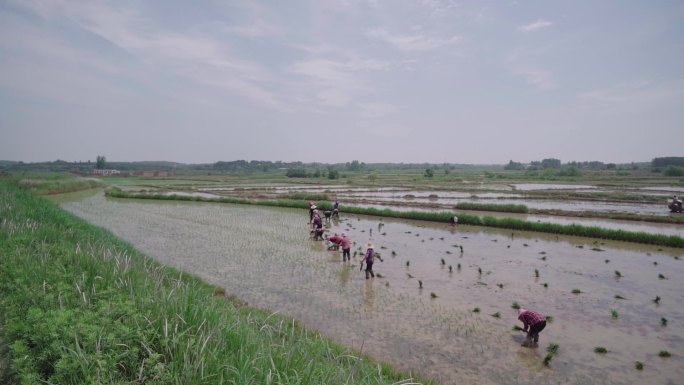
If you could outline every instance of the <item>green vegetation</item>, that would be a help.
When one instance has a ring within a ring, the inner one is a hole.
[[[104,186],[98,179],[88,178],[80,178],[67,173],[33,173],[18,180],[19,186],[32,192],[41,195],[59,194],[63,193],[80,191]]]
[[[618,319],[619,317],[619,313],[615,310],[611,310],[611,317],[614,319]]]
[[[516,310],[521,308],[520,304],[517,302],[513,302],[511,307],[514,309],[516,309]]]
[[[580,294],[583,292],[579,289],[576,288],[572,290],[572,293],[575,294]]]
[[[544,359],[543,362],[545,366],[549,366],[551,361],[553,358],[557,353],[559,349],[559,344],[554,343],[550,343],[547,347],[547,354]]]
[[[659,357],[668,358],[666,357],[671,357],[671,355],[668,351],[664,350],[661,350],[659,353]]]
[[[639,361],[636,361],[635,364],[635,368],[638,370],[642,370],[644,369],[644,365],[643,362]]]
[[[528,207],[524,205],[516,204],[490,204],[480,203],[462,202],[458,202],[455,207],[458,209],[465,210],[487,211],[498,212],[523,213],[528,213],[529,211]]]
[[[474,313],[478,313],[482,310],[478,307],[475,307],[472,311]]]
[[[302,200],[309,201],[313,201],[317,202],[317,207],[319,207],[318,201],[325,201],[329,200],[329,196],[327,194],[323,193],[298,192],[297,192],[292,192],[286,195],[288,199],[297,200]]]
[[[223,289],[211,286],[195,278],[156,263],[103,229],[88,224],[47,201],[19,188],[6,180],[0,180],[0,256],[0,312],[3,324],[3,341],[8,347],[8,357],[13,376],[9,383],[62,383],[237,384],[306,384],[341,383],[392,384],[402,379],[386,365],[375,363],[329,341],[316,332],[302,328],[293,320],[248,307],[225,296]]]
[[[602,354],[606,354],[608,352],[606,348],[601,346],[599,346],[594,348],[594,352],[597,353]]]

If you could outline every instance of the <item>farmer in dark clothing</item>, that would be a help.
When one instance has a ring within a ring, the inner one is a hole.
[[[546,327],[546,318],[540,313],[522,308],[519,308],[519,315],[518,319],[524,324],[523,330],[527,332],[526,340],[522,344],[522,346],[531,347],[537,347],[538,345],[539,333]]]

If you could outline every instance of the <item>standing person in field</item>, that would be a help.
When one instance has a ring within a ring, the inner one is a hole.
[[[314,209],[313,211],[312,230],[313,234],[314,232],[314,240],[323,240],[323,222],[320,217],[318,213],[318,210]]]
[[[519,308],[519,315],[518,319],[524,324],[523,330],[527,332],[526,340],[522,344],[522,346],[531,347],[538,347],[539,333],[546,327],[546,318],[540,313],[522,308]]]
[[[314,216],[314,212],[317,208],[315,204],[315,202],[311,201],[307,202],[309,203],[310,221],[310,223],[312,223]]]
[[[349,237],[344,233],[342,233],[342,239],[340,243],[340,245],[342,248],[343,263],[345,261],[350,261],[350,255],[351,241]]]
[[[365,261],[366,265],[365,276],[367,280],[371,277],[375,277],[374,273],[372,268],[376,254],[374,250],[374,246],[370,243],[367,244],[367,250],[361,263],[361,271],[363,268],[363,264]]]
[[[339,203],[337,199],[336,199],[332,206],[332,217],[334,218],[338,218],[339,220]]]

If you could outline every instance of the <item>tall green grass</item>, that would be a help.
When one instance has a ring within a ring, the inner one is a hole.
[[[456,209],[467,210],[490,211],[499,212],[522,213],[528,213],[529,211],[528,207],[524,205],[516,204],[492,204],[478,203],[464,202],[460,202],[456,204]]]
[[[501,218],[486,216],[481,216],[457,213],[459,224],[480,226],[566,235],[648,244],[678,248],[684,248],[684,238],[673,235],[664,235],[641,232],[634,232],[573,224],[568,225],[534,222],[513,218]],[[284,200],[253,200],[237,198],[216,198],[194,197],[175,195],[149,194],[140,194],[125,192],[115,187],[106,191],[107,195],[115,197],[128,198],[172,200],[183,200],[260,205],[308,209],[308,202]],[[389,209],[365,208],[344,205],[343,211],[349,213],[387,217],[449,223],[454,212],[397,211]],[[321,203],[318,208],[325,209],[331,209],[331,203]]]
[[[390,384],[402,378],[385,364],[377,364],[302,327],[293,320],[243,306],[226,298],[222,290],[168,267],[160,265],[103,229],[88,224],[47,201],[23,190],[5,180],[0,180],[0,308],[4,331],[3,339],[8,349],[11,374],[0,375],[10,383],[87,384],[91,383],[182,384]]]

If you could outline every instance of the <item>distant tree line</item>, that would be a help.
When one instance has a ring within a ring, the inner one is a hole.
[[[684,157],[661,157],[652,159],[652,167],[657,168],[663,168],[669,166],[675,166],[684,167]]]

